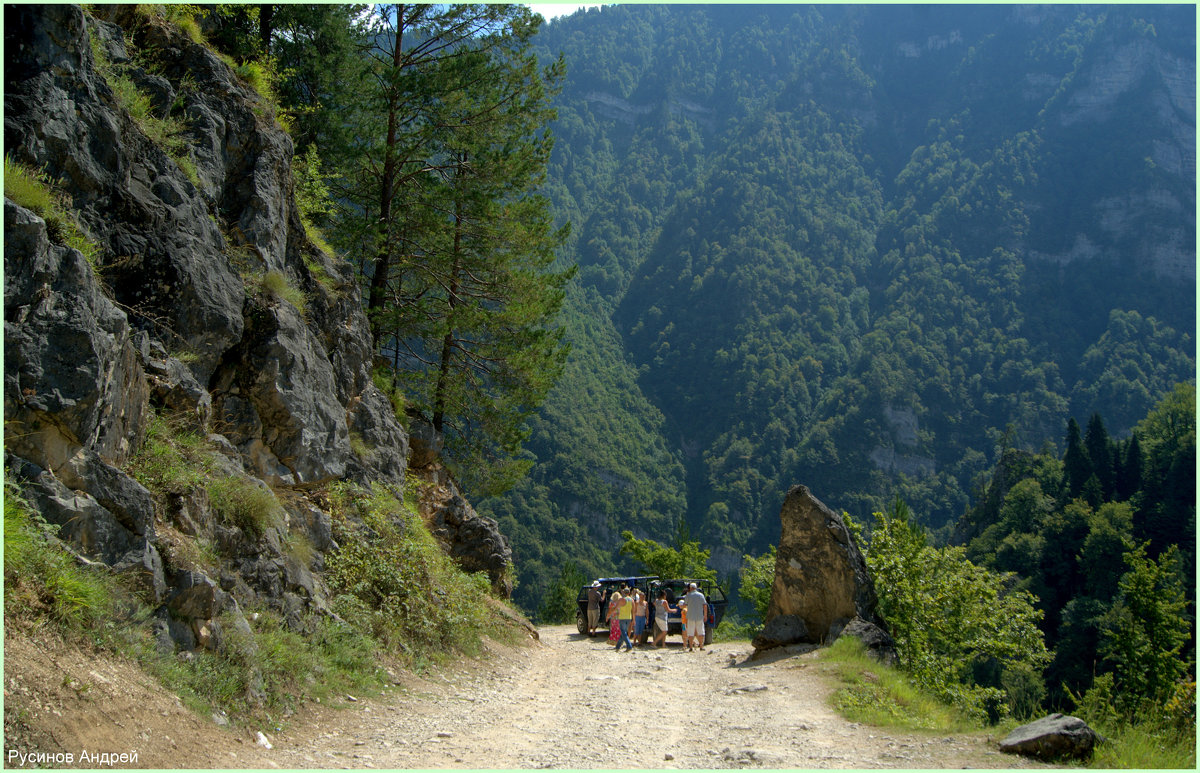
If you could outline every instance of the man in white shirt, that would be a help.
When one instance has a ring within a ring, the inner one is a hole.
[[[705,630],[704,625],[707,614],[707,602],[704,596],[697,587],[696,583],[689,583],[689,593],[683,598],[687,606],[687,621],[685,633],[685,639],[688,646],[688,652],[693,650],[693,636],[700,650],[704,649]]]

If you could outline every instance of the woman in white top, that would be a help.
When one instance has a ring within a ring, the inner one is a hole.
[[[655,647],[665,646],[668,624],[668,614],[676,610],[671,608],[667,600],[667,594],[665,590],[660,590],[655,606],[656,618],[655,616],[656,628],[654,642]]]

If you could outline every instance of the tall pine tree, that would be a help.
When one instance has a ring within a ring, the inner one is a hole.
[[[1082,440],[1080,429],[1077,421],[1073,417],[1068,420],[1067,431],[1067,447],[1063,460],[1063,485],[1065,497],[1068,500],[1081,496],[1085,485],[1093,473],[1092,467]]]
[[[375,87],[360,111],[361,160],[351,190],[360,228],[353,236],[369,256],[362,264],[369,281],[367,304],[376,343],[389,356],[415,410],[446,438],[446,456],[462,483],[478,495],[503,490],[529,466],[515,459],[525,435],[524,422],[559,376],[566,353],[559,331],[549,327],[560,307],[571,272],[551,269],[566,231],[554,228],[548,202],[539,193],[552,143],[546,126],[555,116],[548,103],[562,74],[561,60],[542,69],[529,44],[541,21],[525,7],[509,5],[401,6],[378,7],[370,49]]]
[[[1088,422],[1088,426],[1084,436],[1084,442],[1093,472],[1099,480],[1104,501],[1110,499],[1115,489],[1115,471],[1114,467],[1112,443],[1100,415],[1096,412]]]

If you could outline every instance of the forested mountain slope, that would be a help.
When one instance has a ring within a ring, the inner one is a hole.
[[[1036,448],[1061,436],[1068,417],[1102,413],[1113,435],[1124,435],[1176,382],[1195,379],[1195,13],[1187,6],[625,6],[578,13],[549,25],[537,36],[545,59],[563,53],[568,70],[559,102],[548,194],[574,231],[561,260],[580,265],[567,305],[571,360],[532,428],[533,474],[507,495],[481,504],[513,540],[519,600],[531,608],[567,559],[596,574],[634,569],[617,552],[621,529],[670,543],[682,529],[713,551],[713,565],[726,575],[777,537],[779,503],[790,484],[804,482],[830,505],[863,519],[898,493],[935,529],[960,516],[1002,447]]]

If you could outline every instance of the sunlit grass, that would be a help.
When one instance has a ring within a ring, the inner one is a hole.
[[[4,162],[4,195],[15,203],[33,212],[45,221],[49,238],[54,242],[73,248],[81,252],[93,269],[97,268],[98,247],[83,232],[70,215],[64,196],[55,191],[51,182],[44,172],[14,161],[6,154]]]
[[[73,634],[85,632],[110,617],[116,585],[112,578],[101,570],[78,565],[73,558],[48,540],[48,529],[24,500],[16,486],[7,483],[4,494],[4,557],[5,615],[48,615]]]
[[[869,657],[862,643],[853,637],[845,636],[836,640],[832,646],[820,650],[818,665],[822,671],[835,677],[839,684],[832,697],[833,707],[847,719],[883,727],[941,732],[959,732],[978,729],[963,718],[961,713],[921,691],[910,683],[901,672]]]
[[[272,299],[285,301],[293,306],[303,315],[307,309],[307,300],[303,292],[293,286],[281,271],[269,271],[264,273],[259,281],[259,287],[263,294]]]

